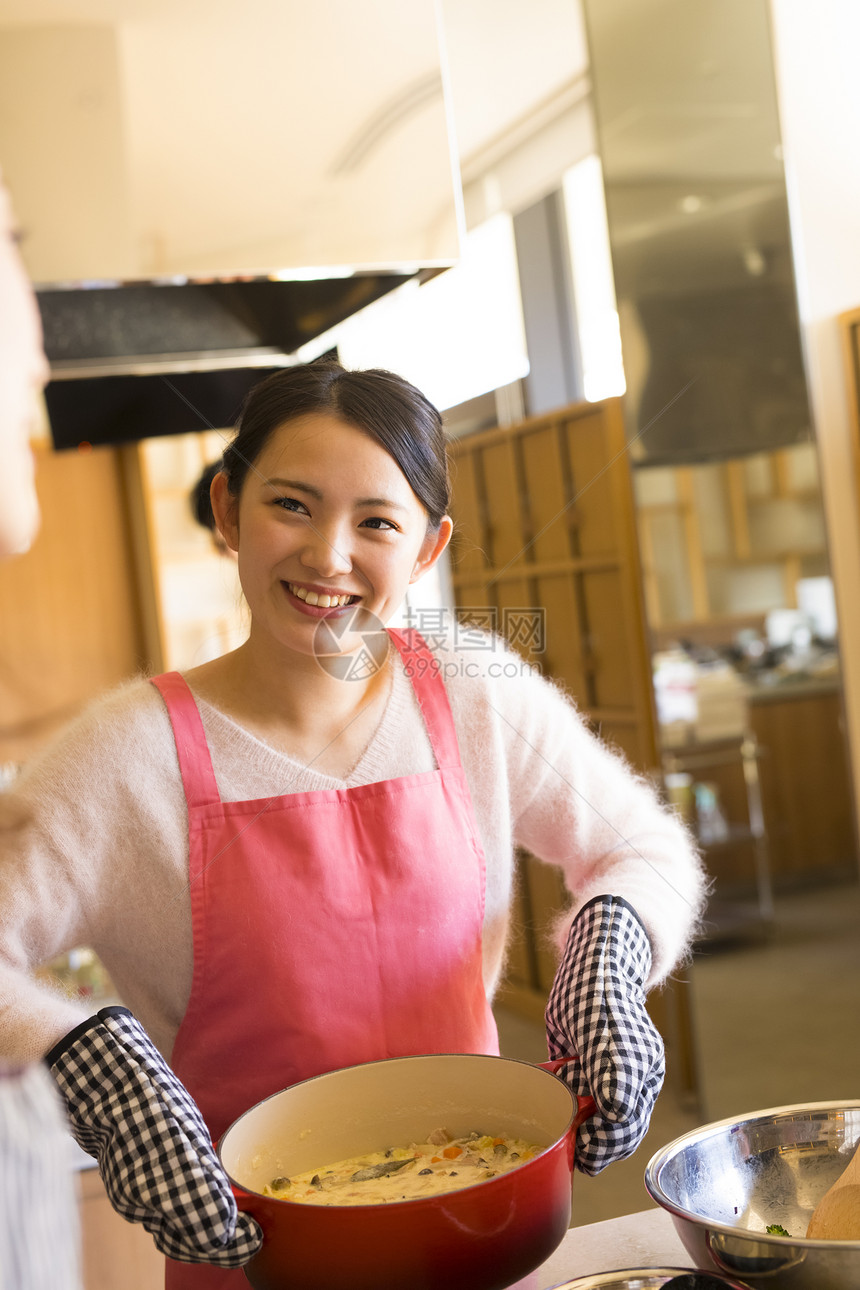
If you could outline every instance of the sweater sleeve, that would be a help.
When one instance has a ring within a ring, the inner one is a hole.
[[[86,943],[80,901],[68,890],[61,896],[55,883],[49,856],[35,841],[36,828],[29,809],[16,791],[0,794],[0,906],[3,910],[0,928],[0,1057],[10,1063],[37,1061],[47,1049],[87,1015],[87,1011],[56,988],[40,983],[32,974],[35,968],[63,951]]]
[[[648,932],[653,958],[649,988],[660,983],[687,954],[703,910],[706,882],[694,841],[676,814],[663,805],[650,783],[590,731],[562,688],[533,670],[495,638],[475,680],[468,686],[470,702],[463,703],[464,681],[449,683],[453,707],[463,726],[461,749],[478,811],[482,797],[493,793],[497,806],[504,798],[510,814],[511,839],[541,860],[561,867],[572,903],[555,928],[560,945],[577,910],[595,896],[609,894],[624,897],[637,912]],[[459,678],[463,671],[448,660],[448,672]]]
[[[34,976],[34,969],[76,946],[90,946],[100,955],[125,1000],[146,988],[157,994],[159,965],[166,958],[165,972],[176,971],[175,952],[159,956],[158,949],[173,933],[172,922],[186,913],[176,900],[186,868],[182,847],[182,801],[170,773],[172,738],[165,710],[153,686],[136,680],[98,702],[22,773],[12,790],[0,796],[0,1054],[12,1062],[38,1059],[92,1010]]]

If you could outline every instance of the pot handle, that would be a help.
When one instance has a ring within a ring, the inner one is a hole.
[[[595,1113],[597,1108],[594,1098],[589,1095],[579,1096],[574,1094],[577,1105],[576,1113],[572,1127],[577,1128]],[[570,1056],[550,1060],[538,1064],[539,1067],[553,1074],[557,1074],[561,1068],[569,1064],[580,1060],[579,1056],[575,1054]]]

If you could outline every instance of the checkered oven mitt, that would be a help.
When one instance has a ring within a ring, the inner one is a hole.
[[[635,1150],[647,1130],[653,1105],[664,1081],[665,1060],[663,1043],[646,1010],[644,984],[652,965],[649,939],[636,913],[621,897],[599,896],[590,901],[576,914],[546,1008],[547,1041],[551,1059],[578,1053],[580,1061],[563,1067],[558,1073],[578,1096],[593,1095],[598,1111],[578,1129],[575,1150],[576,1165],[592,1176],[614,1161],[626,1158]]]
[[[74,1137],[83,1150],[98,1160],[99,1170],[113,1207],[127,1220],[142,1223],[162,1252],[175,1260],[234,1268],[247,1263],[263,1243],[260,1229],[250,1216],[238,1212],[228,1179],[215,1153],[205,1123],[193,1099],[162,1058],[135,1017],[125,1007],[107,1007],[67,1035],[45,1058],[66,1104]]]

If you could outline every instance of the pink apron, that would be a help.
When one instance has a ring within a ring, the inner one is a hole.
[[[194,962],[191,996],[172,1054],[172,1067],[195,1098],[215,1141],[244,1110],[280,1089],[323,1072],[358,1063],[425,1052],[498,1052],[498,1037],[483,985],[482,964],[485,864],[445,687],[432,654],[416,631],[389,631],[412,680],[438,768],[427,773],[344,789],[290,794],[252,801],[224,803],[220,800],[200,716],[188,686],[177,672],[153,678],[168,707],[188,806]],[[167,1261],[168,1290],[238,1290],[248,1284],[242,1272]]]

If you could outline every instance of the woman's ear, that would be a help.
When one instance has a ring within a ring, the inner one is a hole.
[[[413,572],[409,580],[410,585],[415,582],[433,567],[446,548],[451,538],[453,527],[453,521],[447,515],[442,518],[438,529],[430,530],[427,534],[416,561]]]
[[[222,470],[214,475],[210,489],[210,501],[216,526],[230,550],[237,552],[239,539],[238,522],[238,500],[229,492],[226,476]]]

